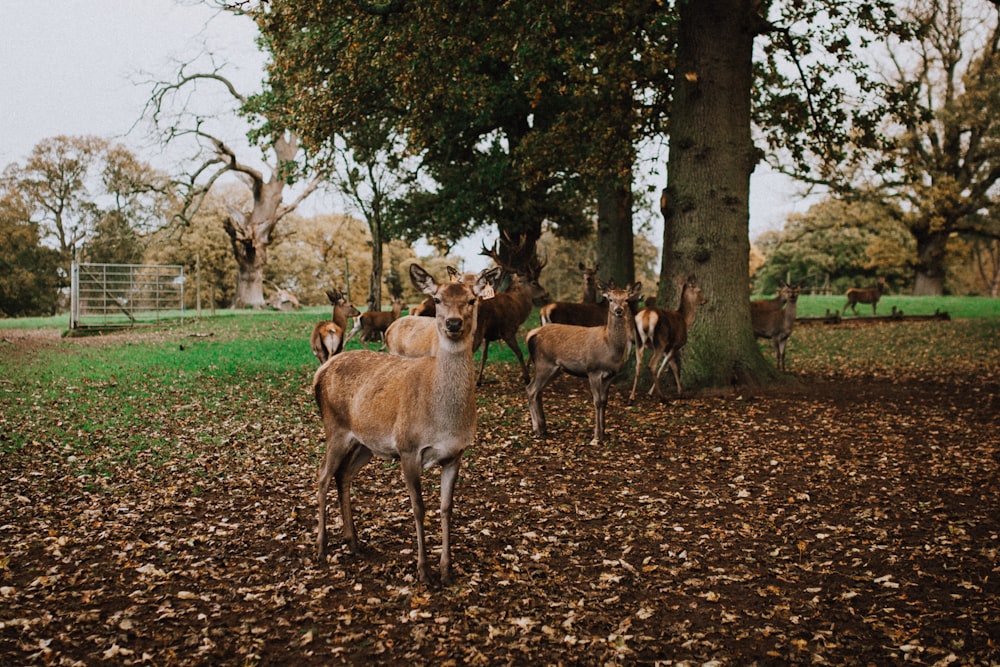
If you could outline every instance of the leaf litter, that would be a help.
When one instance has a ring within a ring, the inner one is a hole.
[[[1000,664],[999,382],[993,360],[955,370],[915,361],[897,373],[797,367],[798,383],[720,396],[688,396],[626,406],[621,384],[614,385],[608,412],[609,443],[591,444],[593,410],[585,384],[570,377],[555,381],[546,398],[551,434],[547,441],[533,437],[517,367],[493,364],[494,381],[479,392],[479,433],[460,474],[453,520],[455,584],[444,589],[421,585],[415,578],[412,516],[397,466],[373,461],[359,474],[353,494],[364,555],[335,548],[326,565],[315,562],[315,472],[321,451],[321,430],[308,389],[309,374],[289,371],[286,386],[205,386],[196,401],[177,395],[179,410],[137,402],[143,429],[72,435],[86,450],[38,434],[75,433],[76,423],[39,402],[36,422],[15,425],[28,444],[4,455],[0,504],[0,662],[7,664],[241,664],[628,665],[873,664]],[[439,544],[436,474],[424,477],[429,542]]]

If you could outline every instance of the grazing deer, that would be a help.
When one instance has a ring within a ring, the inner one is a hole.
[[[854,315],[857,316],[856,305],[858,303],[872,304],[873,316],[876,314],[876,307],[879,300],[885,292],[887,287],[886,280],[884,277],[880,277],[877,282],[876,286],[871,288],[849,288],[846,293],[847,301],[842,310],[842,315],[846,313],[846,309],[850,306]]]
[[[362,342],[378,341],[384,343],[385,332],[392,323],[399,318],[403,305],[403,300],[397,297],[392,300],[392,311],[368,311],[356,317],[354,326],[348,334],[345,340],[345,344],[360,332]]]
[[[680,380],[681,368],[681,351],[687,341],[688,334],[693,324],[698,306],[705,304],[707,300],[692,274],[682,283],[679,309],[675,310],[664,310],[648,305],[636,314],[635,320],[638,337],[636,348],[636,368],[632,387],[629,397],[629,402],[634,401],[637,384],[642,371],[642,361],[646,347],[652,347],[653,351],[648,365],[653,378],[653,383],[648,393],[651,397],[655,391],[662,400],[663,394],[660,386],[659,379],[665,366],[670,365],[674,377],[678,396],[683,392]]]
[[[533,329],[526,338],[531,358],[535,365],[535,374],[527,388],[528,403],[534,431],[538,436],[546,436],[547,430],[542,403],[542,391],[558,372],[563,371],[575,376],[588,378],[595,409],[594,440],[600,442],[605,438],[605,414],[610,383],[626,364],[634,325],[629,302],[638,298],[642,283],[635,283],[626,290],[599,284],[600,292],[608,302],[606,324],[602,327],[589,327],[561,324],[550,324]]]
[[[800,288],[784,285],[781,289],[780,294],[786,301],[784,308],[751,308],[751,319],[753,331],[756,337],[770,339],[775,350],[776,364],[779,370],[785,371],[785,348],[793,328],[797,311],[797,300]]]
[[[360,312],[349,302],[347,296],[338,290],[334,289],[326,292],[328,298],[333,306],[332,319],[328,321],[321,321],[315,325],[311,335],[310,341],[313,352],[321,364],[327,361],[330,357],[339,353],[343,348],[344,342],[344,335],[347,325],[347,317],[360,317]]]
[[[463,452],[473,441],[476,425],[473,343],[479,305],[478,295],[486,286],[485,278],[470,286],[454,282],[438,283],[419,264],[410,266],[410,279],[418,289],[434,298],[436,307],[435,326],[438,337],[437,356],[409,360],[366,350],[349,351],[332,358],[315,373],[314,392],[325,430],[326,450],[318,473],[318,557],[323,562],[327,553],[326,500],[331,480],[335,480],[341,511],[343,536],[353,554],[359,551],[350,498],[351,484],[358,471],[373,455],[385,459],[398,459],[413,511],[416,526],[418,575],[421,582],[430,582],[424,534],[424,506],[420,480],[421,470],[437,463],[441,466],[441,502],[442,550],[439,575],[443,584],[451,581],[450,524],[454,491]]]
[[[493,298],[483,299],[479,312],[479,321],[476,333],[475,347],[482,345],[480,368],[476,382],[481,385],[488,353],[489,342],[502,339],[513,351],[521,366],[523,379],[526,384],[531,378],[516,336],[518,330],[530,313],[536,302],[543,302],[549,299],[548,291],[538,283],[538,277],[545,263],[536,260],[526,269],[517,269],[501,263],[495,242],[492,249],[487,249],[484,244],[480,254],[491,257],[501,269],[511,275],[511,285],[507,291],[498,293]]]

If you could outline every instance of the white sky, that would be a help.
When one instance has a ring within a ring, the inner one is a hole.
[[[22,162],[39,141],[59,135],[95,135],[123,142],[144,159],[164,169],[168,166],[148,146],[145,123],[138,123],[150,91],[150,79],[169,79],[180,64],[208,51],[217,55],[226,65],[225,73],[249,89],[260,79],[263,59],[254,42],[255,28],[249,19],[227,14],[187,0],[2,0],[3,13],[0,22],[0,170],[11,162]],[[789,181],[766,170],[762,164],[752,181],[750,227],[751,240],[766,230],[781,229],[789,212],[805,210]],[[480,246],[477,238],[457,249],[472,264]],[[316,200],[311,208],[333,210],[330,196]],[[654,240],[659,244],[661,231],[654,229]]]

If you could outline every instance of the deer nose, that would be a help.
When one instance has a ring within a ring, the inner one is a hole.
[[[452,334],[459,333],[461,330],[463,322],[462,318],[447,318],[445,321],[445,327],[447,332]]]

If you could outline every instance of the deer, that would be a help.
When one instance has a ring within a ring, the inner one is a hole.
[[[490,257],[505,272],[511,275],[511,285],[507,291],[494,294],[492,298],[484,299],[479,312],[479,326],[477,327],[475,347],[482,347],[477,385],[482,385],[489,344],[495,340],[503,340],[512,350],[520,363],[523,382],[527,384],[531,378],[516,336],[518,330],[531,312],[536,302],[544,302],[549,300],[548,292],[538,281],[539,275],[546,262],[532,261],[529,267],[524,269],[514,268],[502,262],[497,251],[496,241],[491,249],[487,249],[484,243],[480,254]]]
[[[317,552],[320,563],[325,563],[327,552],[327,497],[331,481],[335,481],[341,511],[342,535],[352,555],[361,552],[351,505],[351,485],[357,473],[373,457],[398,460],[411,504],[416,529],[418,580],[430,584],[424,529],[425,511],[420,479],[422,470],[438,464],[441,468],[440,492],[441,550],[439,569],[441,584],[451,583],[450,527],[454,493],[463,451],[474,442],[476,423],[473,344],[480,301],[478,297],[487,284],[484,277],[472,285],[451,282],[439,283],[419,265],[413,263],[408,272],[415,287],[434,298],[436,309],[434,321],[439,345],[436,356],[408,359],[366,350],[352,350],[330,358],[314,375],[314,393],[323,424],[326,447],[318,472],[318,505]]]
[[[580,302],[555,302],[547,304],[540,309],[540,320],[542,325],[553,323],[574,324],[585,326],[602,326],[606,320],[606,303],[598,304],[596,281],[596,275],[600,266],[599,262],[592,268],[587,267],[580,261],[579,266],[583,279],[583,294]]]
[[[602,442],[605,438],[605,415],[610,384],[626,364],[634,326],[630,302],[638,299],[642,284],[637,282],[625,289],[599,283],[598,289],[608,302],[605,325],[601,327],[588,327],[556,323],[537,327],[528,333],[526,339],[531,359],[535,366],[535,374],[527,388],[528,405],[534,432],[541,437],[548,435],[542,402],[542,391],[561,370],[573,376],[588,378],[595,410],[594,442]]]
[[[386,350],[391,354],[408,357],[435,356],[438,341],[435,329],[433,316],[417,316],[412,314],[397,319],[387,328],[384,339]],[[450,266],[448,270],[452,281],[467,284],[474,284],[481,278],[485,280],[487,287],[480,293],[480,299],[491,298],[494,293],[493,286],[502,270],[498,267],[484,270],[479,274],[460,274]]]
[[[841,315],[845,314],[848,306],[852,309],[853,314],[857,317],[856,304],[859,303],[872,304],[873,317],[876,313],[876,307],[879,300],[887,289],[886,278],[880,277],[877,282],[876,286],[871,288],[849,288],[846,293],[847,301],[844,306]]]
[[[636,367],[631,391],[629,397],[629,404],[635,400],[636,389],[642,370],[642,360],[647,347],[654,349],[648,366],[653,377],[653,383],[648,392],[651,397],[655,392],[660,399],[664,398],[659,381],[660,376],[665,367],[669,365],[674,376],[678,397],[683,392],[680,379],[681,369],[681,351],[688,339],[688,333],[693,325],[698,307],[708,302],[702,290],[697,284],[695,276],[692,275],[682,282],[679,308],[675,310],[666,310],[648,305],[637,313],[635,317],[636,329],[638,336],[636,347]]]
[[[750,307],[751,319],[753,331],[756,337],[770,339],[774,348],[777,368],[782,371],[786,370],[785,357],[785,348],[793,328],[797,312],[797,299],[801,288],[785,285],[781,289],[780,294],[786,301],[784,308],[756,308]]]
[[[384,343],[385,332],[392,323],[399,318],[404,304],[401,298],[395,297],[392,301],[392,311],[369,311],[362,313],[355,318],[355,324],[345,339],[345,346],[356,334],[361,333],[360,340],[364,342],[378,341]]]
[[[318,322],[314,327],[310,338],[311,348],[321,365],[332,356],[341,352],[344,344],[344,333],[347,327],[347,317],[359,317],[361,313],[349,302],[348,296],[336,289],[326,291],[327,296],[333,307],[331,320]]]
[[[463,273],[453,266],[446,266],[451,281],[464,282],[471,285],[478,278],[478,274],[472,273]],[[422,302],[410,310],[410,314],[422,316],[433,317],[435,313],[433,300],[427,296]],[[491,283],[491,287],[483,294],[484,298],[490,298],[489,290],[493,288]]]

